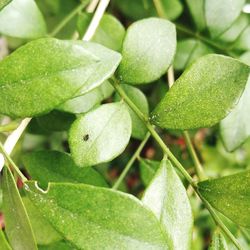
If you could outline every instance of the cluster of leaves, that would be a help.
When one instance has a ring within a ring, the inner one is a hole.
[[[249,16],[242,12],[245,0],[225,1],[206,0],[202,1],[186,0],[121,0],[111,1],[108,14],[104,14],[90,42],[82,38],[88,31],[93,15],[83,10],[91,1],[7,0],[0,0],[0,32],[11,53],[0,61],[0,119],[6,125],[0,126],[1,142],[22,118],[32,118],[27,130],[19,142],[11,158],[0,144],[6,163],[1,178],[0,209],[3,213],[5,226],[0,225],[0,249],[203,249],[210,244],[206,236],[213,234],[211,249],[231,249],[240,248],[249,249],[250,238],[247,230],[250,226],[250,146],[247,139],[250,135],[249,115],[250,111],[250,33]],[[129,190],[123,174],[113,186],[112,170],[115,175],[127,162],[124,174],[132,165],[140,167],[134,171],[137,183]],[[190,130],[207,176],[217,178],[207,179],[192,170],[200,164],[186,130]],[[174,83],[164,80],[169,69],[169,77],[174,69],[179,77]],[[153,138],[147,145],[143,157],[139,156],[148,139],[149,132]],[[208,209],[218,226],[214,225],[204,205]],[[169,149],[159,135],[158,131],[169,143]],[[23,173],[19,171],[12,158],[17,162]],[[202,202],[194,195],[193,190],[200,196]],[[237,236],[239,244],[228,228]],[[183,144],[183,134],[188,142]],[[185,155],[189,146],[190,156]],[[138,141],[142,143],[136,151]],[[224,238],[222,231],[229,237]]]

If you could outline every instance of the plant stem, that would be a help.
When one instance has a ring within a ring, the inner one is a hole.
[[[86,0],[84,1],[78,6],[74,9],[59,23],[53,30],[49,35],[49,36],[53,37],[59,33],[65,25],[67,25],[68,22],[77,14],[83,9],[86,7],[89,2],[89,0]]]
[[[163,141],[159,135],[151,124],[148,119],[137,107],[130,99],[126,94],[119,84],[118,80],[114,78],[113,78],[109,80],[113,86],[118,93],[123,99],[137,115],[145,124],[145,125],[151,134],[152,136],[157,142],[163,151],[174,164],[189,183],[194,189],[194,190],[201,199],[206,207],[210,213],[216,224],[219,225],[226,235],[230,238],[237,248],[237,249],[242,250],[242,249],[232,233],[231,233],[218,216],[215,211],[205,198],[204,199],[198,190],[197,185],[189,174],[179,161],[173,154]]]
[[[9,132],[15,130],[18,126],[20,122],[20,121],[15,120],[8,123],[9,124],[1,125],[0,128],[0,133],[5,132]]]
[[[3,144],[0,141],[0,149],[6,160],[13,168],[22,180],[23,182],[27,181],[27,179],[22,173],[11,158],[4,148]]]
[[[141,152],[144,147],[150,136],[150,133],[148,132],[145,137],[143,141],[142,141],[137,149],[126,165],[124,169],[115,183],[112,188],[112,189],[117,190],[119,187],[121,183],[127,174],[131,167],[135,161],[139,156]]]

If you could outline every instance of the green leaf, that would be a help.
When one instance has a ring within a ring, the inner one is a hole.
[[[38,151],[24,155],[22,159],[25,167],[33,179],[38,180],[39,185],[44,188],[48,187],[48,182],[61,182],[80,183],[84,183],[98,186],[102,186],[106,187],[107,185],[103,177],[96,171],[92,168],[88,168],[80,169],[75,164],[70,156],[66,153],[55,151]]]
[[[212,37],[217,37],[230,27],[235,20],[237,19],[241,12],[245,2],[245,0],[236,0],[238,1],[233,0],[227,1],[229,0],[219,0],[221,1],[213,0],[205,0],[205,12],[206,22]]]
[[[3,250],[11,250],[11,248],[2,230],[0,228],[0,249]]]
[[[14,178],[9,169],[5,167],[2,181],[3,197],[3,209],[6,227],[5,228],[6,234],[11,245],[14,250],[18,249],[19,250],[25,250],[29,249],[30,250],[37,249],[36,244],[33,233],[27,213],[23,204],[18,190]]]
[[[123,81],[132,84],[137,84],[148,83],[158,79],[164,74],[172,63],[176,47],[176,35],[175,26],[170,22],[166,20],[158,18],[150,18],[142,20],[133,23],[128,29],[123,43],[122,54],[123,58],[118,70],[119,78]]]
[[[68,244],[64,241],[57,241],[59,242],[55,242],[51,244],[44,246],[46,245],[43,245],[39,246],[39,250],[77,250],[77,248],[71,247],[73,246]]]
[[[76,164],[81,167],[92,166],[104,162],[110,161],[122,153],[127,145],[129,141],[131,133],[131,119],[126,105],[122,102],[118,103],[105,104],[94,110],[89,112],[83,116],[79,117],[73,124],[69,133],[69,144],[72,156]]]
[[[217,179],[209,180],[198,183],[198,187],[199,191],[204,198],[215,208],[219,211],[237,224],[246,227],[250,227],[250,215],[249,211],[250,205],[250,171],[244,171],[237,174],[231,175]]]
[[[1,10],[13,0],[0,0],[0,10]]]
[[[125,30],[123,26],[118,19],[117,19],[113,16],[109,14],[104,14],[93,37],[92,37],[91,41],[99,43],[109,48],[120,52],[122,45],[125,33]],[[77,25],[80,36],[83,36],[86,31],[91,20],[93,15],[88,13],[82,13],[80,14],[79,15]]]
[[[151,211],[145,208],[139,200],[130,195],[109,189],[102,188],[81,184],[68,184],[50,183],[48,190],[45,192],[37,188],[34,182],[27,182],[26,187],[27,195],[40,212],[44,215],[58,232],[66,239],[77,248],[84,249],[116,249],[117,247],[120,249],[172,249],[167,240],[165,233],[162,229],[158,221]]]
[[[238,148],[250,135],[250,115],[249,117],[250,109],[250,78],[249,78],[244,92],[243,93],[238,103],[228,116],[221,121],[220,126],[221,135],[225,146],[228,151],[232,151]]]
[[[46,25],[42,15],[36,4],[34,0],[12,0],[0,13],[0,33],[6,35],[13,37],[31,39],[42,37],[46,35]]]
[[[62,236],[50,225],[48,221],[46,221],[44,217],[40,214],[38,210],[33,204],[27,197],[23,197],[22,200],[27,211],[34,233],[37,244],[47,245],[54,242],[58,241],[62,239]]]
[[[158,105],[151,115],[151,119],[153,123],[163,128],[182,129],[182,130],[187,129],[212,126],[217,123],[230,113],[232,109],[237,103],[244,90],[250,71],[250,67],[235,59],[234,59],[220,55],[213,54],[207,55],[199,59],[189,67],[186,70],[177,81]]]
[[[210,247],[209,246],[209,250],[228,250],[227,244],[225,239],[221,233],[217,231],[215,231],[214,235],[213,233],[212,243]]]
[[[200,57],[213,52],[212,49],[207,46],[201,42],[197,40],[193,39],[184,39],[186,40],[182,40],[178,41],[177,46],[177,50],[174,61],[174,68],[177,70],[183,70],[192,63]]]
[[[129,85],[123,84],[121,86],[127,95],[140,110],[143,113],[147,116],[149,115],[149,109],[147,99],[143,92],[140,90],[136,88]],[[147,132],[147,128],[144,124],[129,106],[126,104],[127,107],[132,121],[132,137],[137,138],[135,139],[143,140]],[[119,95],[117,94],[115,99],[120,100],[121,99]]]
[[[190,249],[192,236],[193,219],[191,207],[185,188],[182,183],[172,166],[170,161],[163,159],[159,168],[154,178],[151,183],[146,190],[142,199],[142,201],[147,207],[151,209],[160,221],[164,227],[169,237],[173,242],[173,249],[186,249],[186,250]]]
[[[250,26],[248,27],[242,32],[240,36],[235,43],[234,47],[238,48],[236,49],[245,50],[250,50]]]
[[[139,168],[140,166],[140,172],[141,178],[145,186],[148,186],[153,178],[158,168],[159,168],[160,162],[147,159],[142,158],[141,157],[139,161],[140,163]]]
[[[106,81],[96,88],[85,94],[71,99],[62,104],[58,107],[56,108],[59,110],[76,114],[85,113],[101,103],[106,98],[110,97],[114,90],[111,84],[107,81]]]
[[[26,117],[33,116],[47,112],[74,96],[82,87],[86,91],[98,86],[113,74],[121,59],[119,54],[99,45],[92,43],[80,41],[62,41],[52,38],[45,38],[33,41],[22,47],[17,50],[0,62],[0,113],[17,117]]]

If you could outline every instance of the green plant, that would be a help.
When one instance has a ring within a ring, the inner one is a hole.
[[[0,32],[11,53],[0,61],[0,142],[0,167],[2,171],[0,193],[0,210],[3,214],[5,226],[0,225],[0,249],[208,249],[250,249],[250,174],[249,170],[250,152],[249,96],[250,54],[249,40],[250,34],[249,16],[243,12],[244,0],[227,1],[161,0],[103,0],[38,1],[31,0],[0,0]],[[109,4],[108,14],[104,14]]]

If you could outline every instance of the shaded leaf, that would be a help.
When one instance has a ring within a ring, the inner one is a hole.
[[[182,183],[172,166],[170,161],[163,159],[159,168],[154,178],[146,190],[142,199],[142,202],[153,211],[164,227],[169,237],[173,242],[173,249],[184,250],[190,249],[192,236],[193,219],[191,207],[185,188]]]
[[[95,88],[112,75],[118,65],[121,58],[119,54],[97,44],[80,41],[62,41],[51,38],[45,38],[43,39],[35,40],[20,48],[0,62],[0,113],[17,117],[24,117],[33,116],[50,111],[55,107],[69,99],[75,95],[83,86],[85,91]],[[17,65],[13,70],[13,65]]]
[[[55,242],[49,245],[45,245],[47,246],[43,245],[39,246],[39,250],[77,250],[77,248],[71,247],[73,246],[68,244],[64,241],[57,241],[59,242]]]
[[[165,235],[159,223],[155,217],[150,211],[143,207],[142,203],[134,197],[130,195],[108,189],[81,184],[59,184],[51,183],[48,190],[45,192],[36,188],[35,182],[28,182],[26,185],[26,193],[30,199],[41,213],[44,214],[49,221],[63,237],[77,248],[84,249],[116,249],[119,245],[119,249],[171,249]]]
[[[107,185],[103,177],[96,171],[92,168],[88,168],[80,169],[75,164],[70,156],[66,153],[55,151],[38,151],[24,155],[22,159],[25,167],[33,179],[38,181],[39,185],[44,188],[46,188],[49,182],[61,182],[80,183],[84,183],[93,185],[102,186],[106,187]]]
[[[147,19],[141,20],[134,23],[128,28],[123,44],[122,53],[123,58],[118,70],[119,78],[123,81],[132,84],[137,84],[148,83],[158,79],[165,73],[172,62],[175,53],[176,45],[176,35],[175,26],[170,22],[166,20],[158,18],[149,18]]]
[[[11,250],[11,248],[2,230],[0,228],[0,249],[3,250]]]
[[[0,13],[0,33],[10,36],[20,38],[32,39],[41,37],[46,35],[46,25],[42,15],[36,4],[34,0],[12,0]]]
[[[250,227],[250,175],[250,171],[244,171],[237,174],[231,175],[217,179],[209,180],[198,183],[198,187],[200,192],[205,199],[215,208],[219,211],[237,224],[246,227]]]
[[[11,246],[15,250],[25,250],[29,249],[30,250],[37,249],[36,244],[33,233],[27,213],[25,208],[23,204],[18,190],[14,178],[9,169],[5,167],[2,181],[3,197],[3,208],[5,223],[6,224],[5,231]]]
[[[163,128],[182,129],[187,129],[212,126],[227,116],[237,103],[244,90],[250,71],[250,67],[237,60],[220,55],[212,54],[203,57],[199,59],[189,67],[185,71],[154,110],[151,115],[151,119],[153,123]]]
[[[92,166],[104,162],[110,161],[123,152],[129,141],[131,133],[131,119],[126,105],[122,102],[118,103],[105,104],[94,110],[89,112],[83,116],[79,117],[72,125],[69,134],[69,144],[72,156],[76,164],[81,167]]]

